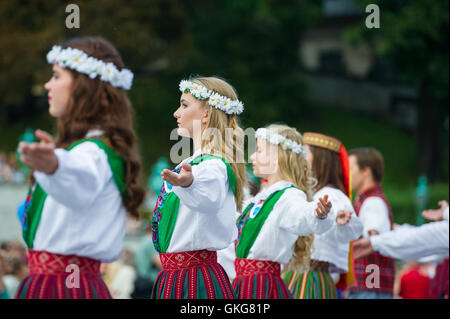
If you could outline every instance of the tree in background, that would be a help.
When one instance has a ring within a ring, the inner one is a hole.
[[[246,108],[243,118],[246,126],[261,126],[273,121],[282,121],[295,126],[295,120],[307,113],[305,98],[307,91],[303,84],[300,71],[299,46],[301,36],[309,26],[320,18],[321,1],[307,0],[258,0],[252,1],[230,0],[211,1],[205,0],[148,0],[99,0],[95,1],[81,0],[76,2],[80,10],[80,29],[69,29],[65,27],[65,20],[68,15],[64,10],[71,1],[45,0],[26,1],[12,0],[0,2],[0,25],[5,31],[0,39],[0,49],[4,52],[0,61],[0,121],[3,125],[19,123],[27,116],[34,122],[38,114],[46,113],[46,99],[41,99],[41,108],[37,108],[38,96],[46,96],[42,86],[49,78],[51,71],[45,60],[45,55],[53,44],[63,42],[69,38],[90,35],[102,36],[114,43],[121,53],[127,67],[134,71],[135,77],[130,97],[136,110],[138,132],[143,145],[143,156],[148,162],[168,153],[167,143],[170,130],[174,128],[172,114],[178,103],[178,84],[181,79],[190,75],[217,75],[229,79],[236,87]]]
[[[353,0],[364,7],[372,3],[377,4],[380,9],[380,29],[367,29],[363,22],[347,31],[347,35],[351,41],[363,41],[372,43],[381,57],[390,59],[393,65],[397,82],[414,86],[418,94],[418,111],[417,136],[419,144],[418,159],[419,173],[427,176],[429,180],[434,182],[448,179],[448,171],[444,168],[444,164],[448,165],[448,125],[449,47],[448,41],[449,31],[449,0],[436,0],[432,1],[424,0]]]
[[[2,33],[0,40],[0,49],[2,53],[0,60],[0,124],[4,125],[20,121],[28,114],[35,115],[36,102],[32,97],[44,94],[43,85],[48,79],[51,72],[45,60],[45,55],[54,44],[60,44],[71,37],[90,36],[102,36],[113,42],[122,54],[124,60],[137,76],[141,74],[151,74],[162,58],[171,59],[166,63],[168,67],[175,66],[180,52],[179,45],[183,40],[182,20],[184,14],[177,0],[151,0],[147,1],[129,0],[99,0],[95,1],[81,0],[76,2],[80,9],[80,28],[67,29],[65,25],[66,17],[70,14],[65,12],[65,7],[73,1],[46,0],[0,1],[0,26]]]
[[[321,1],[295,0],[285,0],[281,1],[267,0],[244,1],[238,0],[214,1],[199,0],[195,1],[184,1],[187,14],[186,26],[188,30],[190,39],[185,60],[184,70],[186,74],[197,73],[218,75],[228,78],[237,87],[247,111],[242,115],[247,126],[263,125],[275,119],[295,126],[295,120],[305,113],[305,96],[307,92],[302,80],[299,53],[299,44],[302,36],[308,28],[320,18]]]

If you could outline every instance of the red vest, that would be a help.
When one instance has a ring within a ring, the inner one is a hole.
[[[393,295],[393,290],[395,274],[394,258],[384,256],[377,252],[372,253],[372,254],[353,260],[354,273],[356,281],[356,284],[348,288],[351,293],[364,292],[372,292],[384,294]],[[356,199],[354,205],[355,211],[358,217],[362,205],[365,200],[370,197],[379,197],[385,202],[388,208],[389,218],[391,225],[391,230],[393,225],[393,217],[390,206],[387,202],[382,189],[378,184],[372,188],[359,195]],[[377,289],[374,278],[376,275],[375,265],[378,266],[379,280],[378,279],[379,285]]]

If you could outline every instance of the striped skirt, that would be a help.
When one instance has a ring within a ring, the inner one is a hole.
[[[157,276],[152,292],[151,299],[234,299],[234,293],[228,277],[225,271],[221,265],[217,263],[217,255],[216,251],[199,250],[174,253],[161,253],[160,258],[163,269]]]
[[[296,299],[337,299],[337,293],[335,284],[328,272],[310,270],[310,271],[301,273],[290,271],[283,271],[282,278],[292,295]]]
[[[242,299],[293,299],[288,289],[280,276],[280,264],[274,262],[261,260],[236,258],[235,263],[236,277],[233,282],[233,287],[235,291],[237,298]]]
[[[40,251],[28,250],[29,268],[29,274],[21,283],[16,296],[17,299],[112,299],[107,287],[101,278],[100,273],[100,261],[89,258],[72,255],[65,256],[65,255],[54,254],[44,251]]]

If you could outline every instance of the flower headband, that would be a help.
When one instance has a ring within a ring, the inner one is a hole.
[[[69,47],[64,49],[60,46],[55,45],[47,54],[47,61],[51,64],[57,63],[62,67],[72,69],[87,75],[92,79],[93,79],[100,75],[100,80],[110,83],[113,87],[119,87],[128,90],[131,88],[133,78],[133,74],[130,70],[123,68],[120,72],[112,62],[105,62],[89,56],[81,50]]]
[[[227,114],[241,114],[243,111],[243,103],[238,100],[231,100],[230,98],[226,97],[207,89],[203,86],[193,82],[185,80],[182,80],[179,85],[180,91],[184,93],[190,93],[195,98],[199,100],[208,100],[207,103],[212,106],[223,111]]]
[[[284,150],[289,149],[295,153],[301,155],[305,159],[307,154],[305,146],[301,145],[296,142],[281,135],[273,132],[268,129],[264,128],[258,128],[255,134],[255,138],[262,138],[266,140],[270,143],[276,145],[282,144],[281,145]]]

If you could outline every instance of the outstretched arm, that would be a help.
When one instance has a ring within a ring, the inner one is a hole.
[[[384,233],[380,235],[373,236],[356,241],[353,246],[354,250],[354,257],[357,258],[367,255],[374,251],[377,251],[384,255],[399,259],[408,260],[413,260],[435,254],[442,255],[449,253],[449,225],[447,221],[435,222],[412,228],[404,228]]]
[[[20,143],[19,150],[22,154],[22,160],[33,169],[35,170],[34,175],[38,184],[42,187],[45,192],[58,202],[68,207],[79,209],[86,207],[92,204],[102,190],[104,186],[112,177],[112,172],[105,152],[94,143],[90,142],[81,143],[69,151],[61,148],[56,148],[52,138],[49,134],[41,131],[36,131],[36,136],[42,141],[39,143]]]

